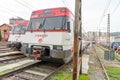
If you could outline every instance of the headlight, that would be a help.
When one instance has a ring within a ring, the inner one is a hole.
[[[53,50],[58,50],[62,51],[63,49],[64,48],[60,45],[53,45]]]

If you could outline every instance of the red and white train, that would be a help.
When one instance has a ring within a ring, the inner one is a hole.
[[[15,22],[15,23],[12,28],[12,30],[8,39],[8,46],[15,49],[20,50],[22,46],[23,37],[25,36],[26,29],[29,21],[25,20],[27,21],[19,21]]]
[[[64,7],[60,7],[58,8],[52,8],[40,10],[34,11],[32,13],[28,27],[26,31],[25,36],[22,42],[22,46],[21,51],[27,54],[27,52],[30,56],[35,58],[36,59],[51,61],[66,63],[67,62],[71,59],[73,55],[72,51],[73,47],[74,33],[74,24],[73,26],[74,21],[74,17],[70,10],[68,8]]]

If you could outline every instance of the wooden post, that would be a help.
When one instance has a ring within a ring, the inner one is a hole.
[[[79,50],[82,50],[78,48],[80,46],[81,49],[81,45],[79,45],[79,43],[81,44],[81,42],[79,42],[79,39],[81,40],[82,35],[81,37],[81,31],[82,29],[80,27],[81,15],[80,17],[81,13],[81,6],[80,8],[81,4],[81,0],[75,0],[75,20],[74,24],[75,22],[74,31],[74,51],[73,62],[74,66],[73,71],[73,80],[78,80],[79,72],[79,64],[80,66],[79,61]],[[80,29],[80,33],[79,31]],[[81,51],[80,52],[81,54]]]

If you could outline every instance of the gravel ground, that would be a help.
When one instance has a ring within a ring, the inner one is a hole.
[[[98,55],[102,62],[104,66],[108,68],[108,67],[117,69],[120,68],[120,62],[115,59],[113,60],[105,60],[104,57],[104,50],[99,47],[100,46],[95,45],[91,46],[92,47],[89,47],[88,51],[87,51],[90,56],[89,65],[89,72],[88,70],[90,78],[92,80],[105,80],[104,77],[103,73],[101,72],[103,71],[100,67],[100,65],[96,56],[97,55]],[[94,50],[94,49],[96,50],[96,54]],[[112,75],[115,76],[119,76],[117,75]],[[93,49],[93,46],[95,47]],[[112,80],[111,77],[110,80]]]
[[[103,70],[98,60],[97,55],[95,51],[94,46],[95,48],[97,47],[93,45],[93,46],[89,47],[88,55],[89,54],[90,55],[89,64],[89,69],[88,73],[90,77],[91,80],[105,80],[104,77],[105,77],[103,73]]]
[[[104,50],[100,48],[97,46],[95,47],[100,58],[102,62],[105,66],[118,67],[120,67],[120,62],[117,60],[116,59],[112,60],[105,60],[104,57]]]

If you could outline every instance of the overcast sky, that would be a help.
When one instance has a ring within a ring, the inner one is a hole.
[[[120,0],[82,0],[82,26],[85,32],[86,31],[98,31],[98,30],[106,32],[107,30],[107,14],[110,13],[111,15],[110,20],[111,18],[111,24],[110,22],[111,30],[112,32],[119,31],[120,31]],[[67,6],[74,14],[75,0],[0,0],[0,24],[7,23],[9,23],[9,18],[18,16],[28,20],[30,19],[31,12],[34,10],[44,9],[47,8],[56,7]],[[110,2],[110,6],[109,4]]]
[[[120,0],[81,0],[83,1],[82,8],[82,20],[83,18],[82,23],[83,28],[87,31],[92,30],[90,31],[95,31],[95,30],[99,31],[99,28],[101,32],[102,31],[106,32],[107,30],[107,16],[109,12],[110,14],[110,24],[111,32],[114,32],[119,31],[120,33]]]
[[[23,18],[25,19],[29,19],[32,11],[42,9],[56,7],[66,6],[69,7],[74,13],[74,7],[75,1],[63,0],[0,0],[0,24],[5,23],[9,23],[9,18],[18,16]]]

